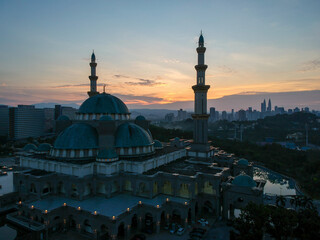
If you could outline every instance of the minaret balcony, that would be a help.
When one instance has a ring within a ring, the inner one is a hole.
[[[195,68],[198,72],[200,70],[205,71],[206,70],[208,66],[204,64],[200,64],[202,65],[195,65]]]
[[[206,93],[210,87],[210,85],[195,85],[193,87],[192,85],[192,89],[195,91],[193,92],[204,92]]]
[[[197,53],[205,53],[206,49],[205,47],[199,47],[195,50],[197,50]]]

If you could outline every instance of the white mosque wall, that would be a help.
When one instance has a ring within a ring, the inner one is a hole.
[[[140,174],[147,171],[158,167],[176,160],[182,157],[186,156],[186,149],[181,149],[174,152],[148,159],[144,161],[124,160],[113,162],[106,163],[100,162],[96,162],[85,164],[76,164],[65,162],[61,162],[50,160],[27,157],[22,156],[20,160],[20,166],[23,167],[42,170],[51,172],[55,172],[63,174],[81,177],[94,174],[94,170],[96,166],[96,174],[110,175],[116,173],[120,171],[131,172]]]

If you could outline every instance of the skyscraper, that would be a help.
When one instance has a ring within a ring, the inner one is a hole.
[[[261,104],[261,113],[267,112],[266,111],[266,103],[265,98],[264,100]]]
[[[272,108],[271,103],[271,99],[269,98],[267,110],[269,112],[271,112]]]

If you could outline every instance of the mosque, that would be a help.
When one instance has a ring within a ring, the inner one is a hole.
[[[246,160],[238,158],[212,146],[208,139],[207,93],[210,87],[205,82],[205,51],[203,35],[201,33],[197,47],[198,63],[195,67],[197,74],[196,84],[192,88],[195,94],[195,107],[193,116],[194,128],[193,140],[173,139],[168,143],[163,143],[153,138],[149,128],[150,122],[142,116],[130,120],[130,111],[122,100],[105,92],[101,93],[97,92],[96,57],[92,52],[90,65],[91,69],[89,98],[81,104],[75,121],[61,115],[57,120],[55,129],[58,135],[53,146],[46,144],[24,147],[29,153],[20,157],[20,164],[25,170],[14,173],[14,187],[19,194],[18,211],[7,216],[10,222],[30,232],[34,239],[47,239],[57,231],[77,231],[94,239],[129,239],[132,234],[141,231],[157,234],[169,223],[178,223],[186,227],[201,217],[223,219],[234,218],[234,209],[239,209],[251,201],[258,203],[263,203],[263,190],[265,182],[261,180],[253,180],[253,165]]]

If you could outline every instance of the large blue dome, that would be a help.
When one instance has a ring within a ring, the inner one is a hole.
[[[93,149],[98,148],[98,134],[95,128],[87,124],[81,123],[77,123],[70,126],[60,133],[56,140],[54,144],[54,148],[57,149]]]
[[[245,174],[241,174],[237,176],[233,179],[232,183],[234,184],[234,185],[246,187],[256,187],[256,183],[253,179],[253,178]]]
[[[126,105],[118,98],[112,95],[104,93],[103,93],[91,97],[84,101],[80,107],[78,112],[84,114],[89,114],[87,113],[96,114],[129,114],[129,111]]]
[[[116,132],[115,139],[115,146],[119,148],[134,147],[149,146],[153,144],[153,141],[150,135],[144,129],[137,125],[132,123],[127,122],[122,124],[118,127],[118,128]]]

